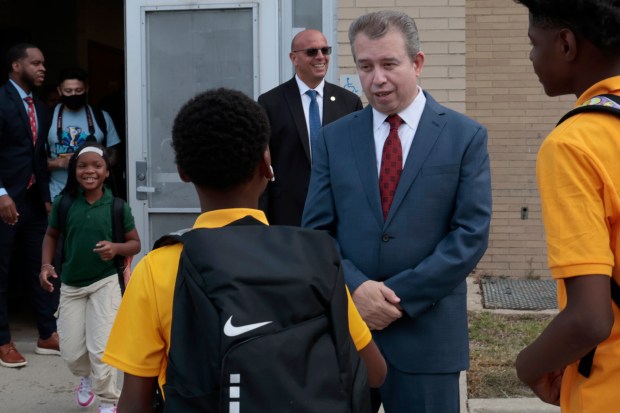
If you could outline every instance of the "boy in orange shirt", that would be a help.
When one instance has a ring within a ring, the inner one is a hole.
[[[551,275],[558,280],[558,295],[561,311],[535,341],[520,353],[516,362],[517,374],[544,402],[560,405],[563,413],[617,411],[620,403],[620,310],[612,301],[610,280],[620,284],[620,165],[620,117],[611,114],[586,112],[572,116],[557,126],[543,142],[537,158],[537,178],[540,191]],[[575,107],[590,103],[592,98],[603,94],[620,96],[620,3],[612,0],[514,0],[528,7],[530,14],[529,36],[532,46],[530,59],[547,96],[573,94],[578,96]],[[596,348],[589,373],[580,368],[580,359]]]

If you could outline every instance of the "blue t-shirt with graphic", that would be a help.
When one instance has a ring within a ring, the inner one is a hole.
[[[57,129],[59,105],[55,106],[53,121],[48,134],[48,145],[50,152],[50,158],[55,159],[61,156],[71,156],[75,151],[86,139],[90,135],[85,107],[77,111],[72,111],[65,107],[62,114],[62,127],[61,140],[59,143]],[[50,192],[52,200],[59,194],[66,184],[68,173],[67,169],[50,170]],[[120,139],[116,131],[112,120],[108,113],[103,111],[104,118],[106,123],[107,131],[106,146],[111,147],[120,143]],[[103,140],[103,132],[98,126],[92,110],[90,108],[95,131],[94,136],[100,144]]]

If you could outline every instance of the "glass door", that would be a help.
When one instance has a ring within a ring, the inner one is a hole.
[[[182,182],[178,176],[171,144],[171,132],[173,120],[181,106],[191,97],[207,89],[221,87],[237,89],[256,99],[262,85],[277,82],[278,73],[277,46],[277,9],[273,2],[228,3],[222,0],[215,2],[180,1],[158,5],[156,1],[126,1],[127,46],[128,164],[129,200],[142,242],[144,255],[160,236],[178,229],[191,227],[200,210],[198,201],[193,185]],[[268,39],[275,39],[275,43],[268,44]]]

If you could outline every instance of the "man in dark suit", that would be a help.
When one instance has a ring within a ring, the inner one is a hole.
[[[440,105],[416,84],[424,63],[414,20],[405,14],[390,10],[363,15],[350,26],[349,37],[364,92],[370,104],[365,110],[353,113],[323,128],[315,148],[310,186],[303,216],[303,226],[328,230],[339,243],[347,283],[357,307],[370,328],[389,365],[386,383],[373,397],[374,412],[382,402],[386,412],[459,413],[459,374],[469,366],[465,279],[486,251],[491,213],[491,191],[486,129],[474,121]]]
[[[43,290],[39,284],[39,274],[41,266],[41,250],[43,238],[47,227],[47,218],[50,208],[50,202],[45,141],[50,122],[48,108],[40,101],[32,96],[32,88],[42,85],[45,75],[44,58],[42,52],[35,46],[28,44],[18,44],[7,52],[7,62],[9,66],[9,80],[0,90],[0,307],[0,365],[7,367],[21,367],[27,363],[11,341],[7,310],[9,272],[14,251],[20,250],[24,258],[23,271],[32,294],[39,336],[35,350],[39,354],[60,354],[54,314],[58,303],[58,297]]]
[[[294,66],[296,74],[292,79],[259,96],[258,102],[266,111],[271,125],[270,150],[273,168],[276,179],[269,184],[260,201],[260,208],[264,210],[270,223],[274,224],[299,226],[309,183],[312,157],[312,132],[318,135],[318,128],[354,111],[362,109],[362,103],[358,96],[338,86],[324,81],[328,67],[331,51],[326,39],[320,31],[308,29],[299,33],[293,38],[289,56]],[[314,114],[312,109],[313,99],[310,90],[316,90],[315,99],[318,118],[315,124],[311,122]]]

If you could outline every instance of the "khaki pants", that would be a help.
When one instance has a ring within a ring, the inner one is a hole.
[[[94,393],[99,399],[101,403],[117,403],[120,393],[116,383],[117,377],[117,370],[101,361],[110,332],[121,300],[120,288],[116,273],[88,286],[82,287],[74,287],[62,284],[61,288],[57,322],[60,341],[61,356],[73,374],[79,377],[91,376]]]

